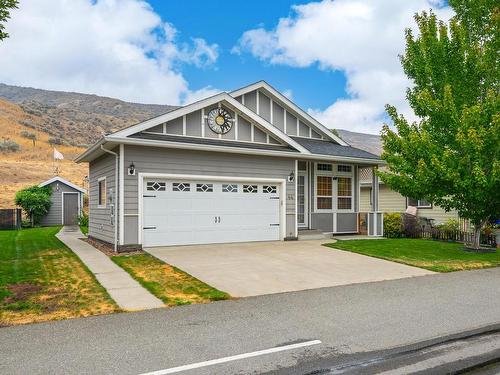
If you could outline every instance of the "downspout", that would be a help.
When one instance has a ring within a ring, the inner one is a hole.
[[[107,149],[102,145],[100,146],[103,151],[107,153],[115,156],[115,195],[113,205],[114,203],[114,250],[115,254],[117,252],[118,230],[118,217],[117,206],[116,202],[117,202],[118,191],[118,187],[119,159],[119,155],[116,153]]]

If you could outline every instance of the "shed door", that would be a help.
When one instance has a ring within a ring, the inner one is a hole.
[[[79,193],[64,193],[63,196],[63,225],[76,225],[78,222],[78,201]]]
[[[280,240],[280,186],[275,183],[266,183],[183,180],[145,180],[143,194],[143,246],[159,246],[239,242]]]

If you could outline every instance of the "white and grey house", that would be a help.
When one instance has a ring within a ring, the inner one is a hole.
[[[360,189],[359,168],[375,168],[383,163],[378,156],[350,146],[269,84],[261,81],[231,92],[223,92],[105,136],[79,156],[76,162],[89,162],[89,236],[114,244],[117,250],[131,246],[138,247],[297,239],[300,230],[313,229],[328,233],[358,233],[359,225]],[[369,235],[382,235],[382,214],[377,210],[378,190],[373,188],[373,204],[368,215]]]

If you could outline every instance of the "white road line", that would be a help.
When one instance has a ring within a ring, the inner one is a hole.
[[[140,374],[141,375],[162,375],[176,373],[193,369],[210,366],[214,365],[257,356],[279,352],[289,350],[310,346],[319,344],[322,342],[319,340],[313,340],[304,342],[271,348],[263,350],[236,355],[207,361],[190,364],[172,368],[161,370]]]

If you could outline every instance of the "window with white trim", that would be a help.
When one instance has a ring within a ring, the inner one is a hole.
[[[421,199],[407,198],[407,206],[411,206],[419,208],[432,208],[432,203],[431,203],[424,199]]]
[[[105,208],[106,206],[106,177],[103,177],[98,179],[98,207],[101,208]]]
[[[332,176],[324,176],[320,175],[316,177],[316,208],[319,210],[329,209],[328,210],[332,209],[332,198],[333,194],[332,183]]]
[[[275,185],[264,185],[263,188],[263,193],[274,194],[278,193],[277,192],[277,186]]]
[[[337,172],[344,173],[351,173],[352,171],[352,166],[350,165],[339,165],[341,164],[337,165]]]
[[[317,163],[317,170],[320,171],[332,171],[332,164],[322,163]]]
[[[352,210],[352,178],[348,177],[337,177],[337,209],[342,210]]]

